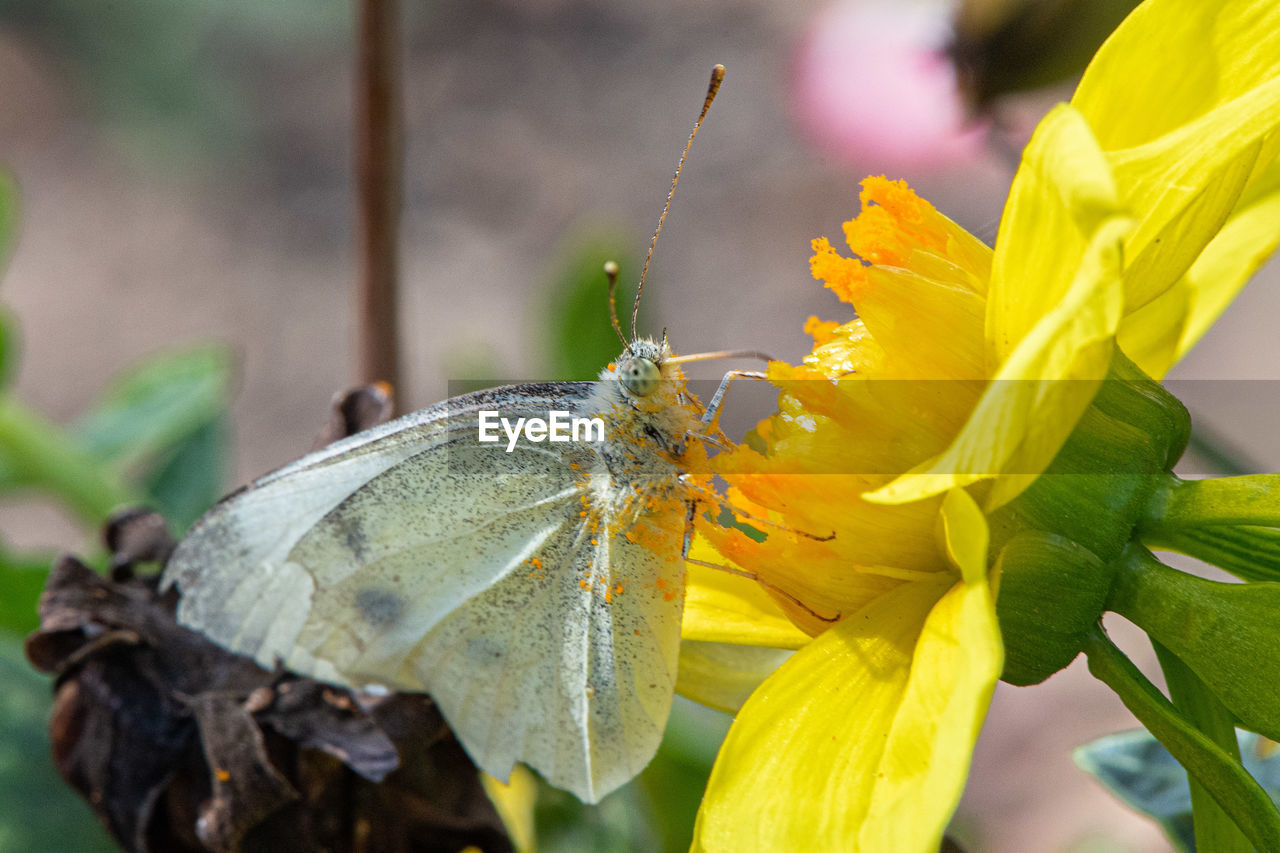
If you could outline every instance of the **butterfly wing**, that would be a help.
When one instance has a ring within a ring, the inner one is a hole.
[[[586,801],[594,801],[636,774],[655,753],[668,714],[676,674],[683,581],[683,505],[661,504],[643,520],[644,538],[631,541],[608,501],[610,472],[591,445],[520,442],[514,449],[476,442],[477,412],[491,407],[512,418],[583,406],[590,393],[584,386],[556,385],[501,389],[450,401],[319,452],[267,477],[216,507],[179,546],[165,575],[183,589],[179,619],[236,651],[332,682],[429,691],[472,758],[489,773],[504,779],[519,759]]]

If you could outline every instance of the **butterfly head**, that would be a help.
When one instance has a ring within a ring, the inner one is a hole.
[[[657,390],[662,379],[661,363],[663,354],[659,346],[648,340],[639,340],[629,346],[617,363],[617,373],[618,381],[629,394],[635,397],[647,397]]]
[[[636,402],[663,396],[659,393],[664,385],[673,390],[683,386],[684,376],[678,365],[664,363],[673,354],[664,337],[662,343],[642,338],[631,342],[615,362],[602,373],[601,379],[615,381],[625,396]]]

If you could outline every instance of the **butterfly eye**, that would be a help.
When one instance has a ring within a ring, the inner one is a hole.
[[[657,388],[661,378],[660,370],[654,362],[641,356],[632,359],[622,366],[620,381],[629,392],[637,396],[647,396]]]

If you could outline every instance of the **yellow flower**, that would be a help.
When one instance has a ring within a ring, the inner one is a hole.
[[[759,583],[692,566],[684,636],[694,641],[799,648],[742,706],[716,763],[699,818],[694,849],[935,850],[963,789],[973,744],[1002,664],[987,518],[1036,482],[1088,409],[1119,348],[1151,375],[1160,376],[1188,350],[1280,240],[1280,3],[1148,0],[1095,56],[1071,104],[1060,105],[1044,119],[1026,148],[993,252],[898,183],[875,177],[864,183],[862,214],[844,227],[854,258],[843,257],[825,240],[814,241],[813,273],[857,309],[857,319],[841,325],[810,320],[816,348],[801,366],[770,365],[770,379],[781,387],[779,412],[757,430],[766,452],[741,448],[719,462],[738,506],[795,532],[762,525],[766,539],[708,527],[704,532],[716,549]]]

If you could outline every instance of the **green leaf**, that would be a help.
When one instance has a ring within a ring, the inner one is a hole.
[[[0,393],[0,489],[10,490],[20,487],[39,489],[55,496],[91,526],[97,526],[117,507],[138,501],[136,497],[114,470],[86,450],[80,442],[59,427],[7,395]]]
[[[54,556],[48,555],[18,554],[0,546],[0,629],[12,632],[19,637],[38,628],[37,604]]]
[[[19,207],[17,187],[12,177],[8,172],[0,171],[0,266],[6,264],[11,253],[16,237]]]
[[[231,376],[231,359],[226,349],[220,346],[203,346],[198,348],[155,356],[115,379],[102,395],[92,410],[81,418],[72,431],[94,455],[124,469],[150,464],[223,412],[227,405]]]
[[[1078,767],[1096,778],[1124,803],[1155,820],[1179,851],[1193,851],[1195,847],[1187,773],[1171,754],[1146,730],[1136,730],[1105,736],[1073,750],[1073,759]]]
[[[167,519],[173,531],[181,533],[222,496],[228,429],[225,416],[220,416],[206,423],[182,440],[173,450],[169,458],[150,475],[144,483],[150,502]]]
[[[1141,546],[1131,546],[1119,564],[1107,606],[1143,629],[1185,663],[1246,728],[1273,738],[1280,738],[1280,652],[1280,633],[1275,629],[1280,618],[1280,583],[1222,583],[1196,577],[1163,565]]]
[[[18,639],[0,636],[0,711],[0,851],[71,851],[94,853],[119,850],[85,803],[61,780],[52,763],[48,732],[48,719],[51,705],[50,679],[34,672],[24,659]]]
[[[0,306],[0,391],[7,387],[16,371],[18,352],[18,344],[16,330],[16,322],[10,313]]]
[[[560,251],[563,260],[557,264],[548,298],[547,328],[549,332],[552,378],[560,380],[594,380],[602,369],[620,354],[622,346],[610,323],[604,263],[609,260],[617,261],[621,268],[621,281],[638,279],[640,267],[615,249],[622,241],[606,238],[583,240],[578,248]],[[629,338],[632,303],[631,287],[619,286],[617,301],[620,322]]]
[[[1099,623],[1087,639],[1085,648],[1090,672],[1118,694],[1124,704],[1210,794],[1253,844],[1259,850],[1280,850],[1280,814],[1271,798],[1237,760],[1192,725],[1109,639]]]
[[[697,813],[716,755],[732,721],[729,715],[677,698],[667,729],[657,755],[638,780],[647,795],[653,821],[663,838],[663,847],[670,851],[688,851],[693,834]]]
[[[1169,695],[1175,707],[1199,730],[1211,739],[1233,759],[1239,762],[1240,756],[1233,715],[1182,660],[1153,639],[1153,645],[1165,677]],[[1190,797],[1196,849],[1219,853],[1251,853],[1252,846],[1227,814],[1214,800],[1211,794],[1194,779],[1189,779]]]
[[[1156,820],[1180,851],[1196,850],[1192,830],[1191,800],[1187,773],[1164,747],[1146,730],[1135,730],[1106,736],[1079,747],[1073,753],[1074,762],[1083,770],[1096,778],[1123,802]],[[1245,769],[1254,777],[1274,801],[1280,802],[1280,755],[1269,742],[1250,732],[1237,731],[1238,745]]]

